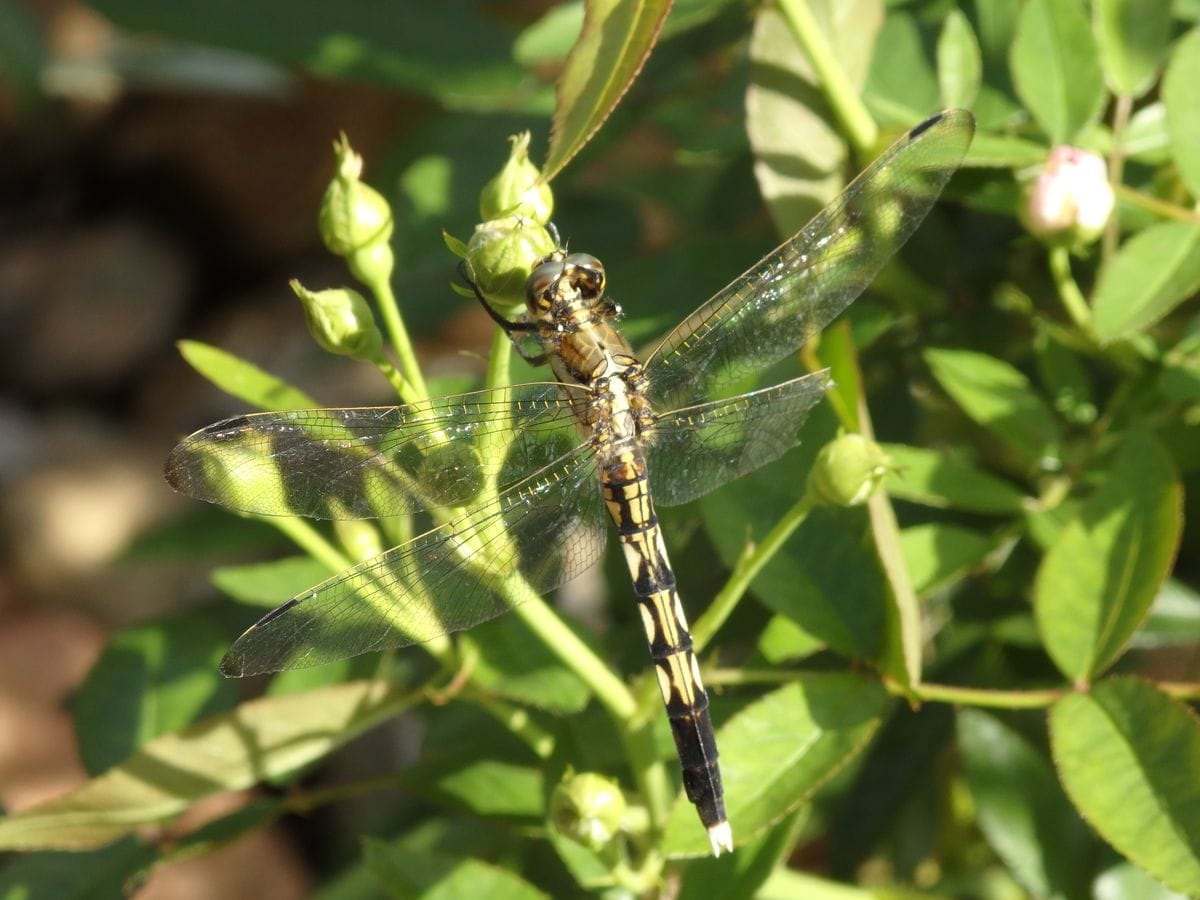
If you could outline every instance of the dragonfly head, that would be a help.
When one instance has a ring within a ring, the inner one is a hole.
[[[603,264],[592,255],[584,253],[567,253],[560,249],[546,258],[534,268],[526,284],[526,302],[529,313],[537,318],[555,317],[580,304],[590,308],[605,295],[605,274]]]

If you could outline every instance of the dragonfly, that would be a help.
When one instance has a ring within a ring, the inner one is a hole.
[[[675,326],[646,357],[637,357],[617,326],[620,309],[607,293],[604,267],[596,257],[559,248],[534,267],[526,286],[526,312],[510,321],[479,298],[524,356],[551,367],[555,381],[503,387],[393,406],[263,412],[226,419],[196,431],[172,450],[165,478],[178,492],[249,514],[327,519],[382,518],[434,510],[432,528],[289,599],[248,629],[229,649],[220,668],[231,677],[325,664],[355,655],[423,642],[479,624],[510,609],[531,591],[545,594],[582,573],[599,559],[611,520],[631,576],[638,611],[677,749],[685,792],[708,835],[714,855],[733,848],[707,695],[655,508],[687,503],[782,456],[799,442],[803,420],[832,384],[826,370],[744,392],[748,380],[793,354],[853,302],[920,224],[961,162],[974,133],[969,112],[949,109],[912,128],[803,228]]]

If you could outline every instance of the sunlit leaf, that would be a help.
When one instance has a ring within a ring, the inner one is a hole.
[[[1121,653],[1150,607],[1173,562],[1182,529],[1182,492],[1169,456],[1149,434],[1135,430],[1126,439],[1108,476],[1094,495],[1088,499],[1079,515],[1068,519],[1039,567],[1034,586],[1034,607],[1039,629],[1048,652],[1063,673],[1074,680],[1088,680],[1104,669]]]
[[[669,0],[587,0],[582,31],[567,60],[559,81],[548,156],[543,169],[545,180],[550,180],[579,152],[606,120],[639,73],[656,41],[671,4]]]
[[[1162,84],[1162,97],[1166,110],[1166,120],[1170,140],[1171,158],[1193,197],[1200,196],[1200,104],[1195,103],[1195,86],[1200,83],[1200,28],[1195,28],[1175,44]]]
[[[1030,468],[1052,465],[1060,453],[1059,428],[1053,415],[1034,390],[1025,375],[1008,363],[994,357],[973,351],[930,348],[924,352],[924,358],[938,382],[972,420],[989,431],[996,440],[1016,452]]]
[[[546,900],[546,895],[511,871],[473,859],[459,859],[415,851],[399,845],[368,837],[364,844],[365,857],[369,867],[389,896],[400,898],[419,897],[423,900],[458,900],[465,897],[485,897],[491,900]]]
[[[736,845],[743,845],[793,811],[860,751],[877,728],[888,698],[877,682],[848,674],[813,675],[775,690],[742,710],[718,732],[726,806]],[[699,856],[711,853],[707,836],[697,819],[694,807],[681,795],[667,823],[663,851],[669,856]]]
[[[1143,230],[1122,245],[1102,274],[1095,291],[1093,324],[1099,338],[1106,343],[1132,336],[1153,324],[1200,289],[1200,227],[1184,222],[1165,222]]]
[[[946,107],[970,107],[979,91],[982,72],[980,49],[968,19],[960,10],[951,10],[944,20],[937,47],[938,75],[942,104]]]
[[[307,556],[295,556],[263,563],[220,567],[213,570],[210,576],[213,585],[231,597],[242,602],[271,608],[321,582],[334,573],[324,563]]]
[[[306,394],[249,362],[218,348],[197,341],[183,340],[176,343],[185,360],[202,375],[223,391],[262,410],[278,410],[311,408],[319,405]]]
[[[411,695],[380,682],[353,682],[298,695],[266,698],[245,703],[232,712],[208,718],[182,731],[153,739],[118,766],[65,795],[0,820],[0,849],[89,849],[112,842],[143,825],[158,823],[178,815],[194,802],[215,793],[246,788],[263,779],[284,775],[324,756],[366,730],[399,713],[413,702]]]
[[[76,694],[73,712],[81,753],[91,775],[109,769],[134,752],[135,748],[160,735],[183,728],[199,717],[233,705],[236,693],[231,683],[220,675],[217,666],[224,652],[225,636],[208,615],[192,615],[129,629],[114,634]]]
[[[1054,143],[1065,143],[1098,117],[1104,100],[1104,85],[1097,49],[1090,25],[1078,0],[1029,0],[1023,7],[1011,53],[1011,64],[1016,88],[1021,98]]]
[[[780,233],[788,234],[800,229],[846,182],[847,147],[824,100],[816,74],[781,13],[771,5],[757,10],[750,47],[750,79],[746,96],[746,127],[755,158],[755,176]],[[875,0],[840,2],[823,1],[811,4],[811,12],[851,84],[861,85],[866,77],[875,36],[883,22],[882,3]]]
[[[904,445],[887,443],[880,445],[892,463],[884,485],[891,496],[928,506],[1000,515],[1019,513],[1026,503],[1026,495],[1011,483],[995,476],[958,457],[934,450]]]
[[[1101,57],[1108,83],[1115,93],[1138,98],[1152,86],[1165,56],[1171,31],[1171,3],[1167,0],[1093,0],[1093,16]]]
[[[1119,677],[1096,684],[1090,692],[1066,695],[1051,710],[1050,731],[1054,760],[1067,793],[1084,817],[1116,850],[1172,888],[1190,896],[1200,895],[1200,727],[1193,712],[1137,678]]]

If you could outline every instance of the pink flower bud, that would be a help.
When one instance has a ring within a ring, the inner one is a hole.
[[[1108,220],[1114,204],[1114,193],[1109,183],[1103,159],[1095,153],[1064,145],[1053,148],[1044,169],[1035,182],[1029,194],[1024,214],[1027,226],[1033,233],[1043,237],[1067,237],[1073,242],[1087,243],[1098,237]]]

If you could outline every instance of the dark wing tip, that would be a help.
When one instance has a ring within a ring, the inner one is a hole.
[[[926,119],[910,129],[907,135],[907,140],[912,141],[918,138],[926,132],[948,119],[960,120],[965,125],[969,126],[970,133],[974,134],[975,122],[973,114],[964,109],[954,108],[942,111]]]
[[[224,677],[233,678],[237,678],[244,677],[247,673],[244,667],[244,661],[240,656],[236,656],[231,652],[227,652],[219,664],[219,670]]]

